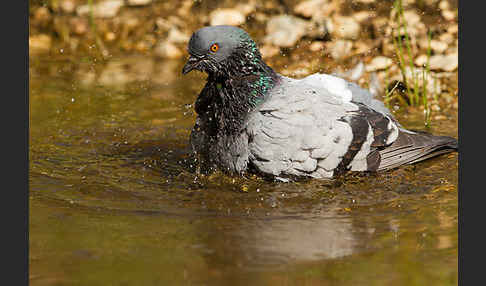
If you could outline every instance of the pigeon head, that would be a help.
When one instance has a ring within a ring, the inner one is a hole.
[[[254,41],[250,37],[244,30],[233,26],[220,25],[218,26],[212,26],[204,27],[194,32],[190,39],[188,46],[188,51],[190,56],[182,71],[184,75],[193,70],[197,70],[205,72],[209,74],[223,75],[238,71],[239,69],[257,62],[257,60],[261,60],[261,56]]]
[[[206,85],[202,90],[195,103],[195,109],[198,114],[208,119],[214,128],[212,132],[223,132],[220,134],[236,134],[240,131],[249,112],[265,100],[265,97],[278,81],[279,77],[269,66],[265,64],[255,43],[245,31],[237,27],[221,25],[204,27],[194,32],[189,41],[188,46],[189,57],[182,71],[183,75],[193,70],[198,70],[208,74]]]

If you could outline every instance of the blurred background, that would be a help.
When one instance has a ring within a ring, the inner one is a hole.
[[[30,0],[30,26],[29,49],[31,62],[39,59],[52,58],[73,60],[68,72],[82,84],[123,85],[134,81],[149,80],[158,83],[166,83],[179,74],[178,65],[187,55],[186,45],[193,31],[205,25],[235,25],[243,27],[257,42],[266,61],[284,75],[300,77],[316,72],[335,73],[355,81],[367,87],[370,73],[376,73],[380,84],[379,92],[390,91],[399,80],[398,91],[405,88],[422,90],[425,84],[432,108],[438,109],[437,100],[440,95],[447,99],[447,103],[457,106],[458,27],[457,20],[457,1],[447,0],[405,0],[401,1],[345,0],[318,0],[298,1],[292,0],[246,1],[210,1],[194,0],[172,1],[140,0]],[[110,63],[110,59],[122,55],[127,56],[126,65]],[[137,56],[151,57],[142,64],[136,60]],[[157,68],[160,62],[171,67]],[[422,70],[427,63],[427,71],[424,77]],[[401,4],[401,9],[395,8],[396,4]],[[163,69],[163,77],[157,72]],[[415,92],[408,90],[409,96]]]

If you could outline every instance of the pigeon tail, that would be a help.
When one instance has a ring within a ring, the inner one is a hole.
[[[377,170],[388,170],[404,164],[411,164],[425,160],[432,157],[458,150],[458,141],[454,138],[446,136],[437,136],[424,132],[416,131],[412,132],[407,130],[400,129],[397,139],[390,145],[381,150],[377,150],[380,156],[380,162]]]

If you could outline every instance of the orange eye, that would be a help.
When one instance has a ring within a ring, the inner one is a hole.
[[[219,49],[219,45],[215,43],[211,45],[210,50],[213,52],[217,52]]]

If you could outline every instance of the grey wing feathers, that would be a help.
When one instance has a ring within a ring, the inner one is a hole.
[[[422,161],[429,158],[442,154],[451,152],[458,149],[458,143],[456,139],[448,136],[437,136],[423,132],[409,132],[400,130],[398,137],[392,144],[380,150],[377,150],[380,156],[380,161],[378,170],[385,170],[394,168],[404,164],[410,164]]]
[[[316,73],[308,76],[300,80],[301,82],[315,87],[319,89],[327,89],[328,91],[336,96],[342,97],[346,102],[351,100],[355,102],[361,103],[371,108],[388,116],[392,116],[391,112],[385,106],[380,100],[376,99],[370,91],[362,88],[355,83],[347,81],[342,78],[336,76],[325,74]],[[373,80],[372,85],[377,85]],[[371,86],[376,90],[377,86]]]
[[[249,160],[259,171],[277,176],[307,176],[319,178],[331,178],[337,173],[348,170],[357,171],[373,171],[390,169],[405,164],[418,162],[440,154],[450,152],[457,149],[457,140],[453,138],[409,131],[401,127],[382,103],[373,98],[371,94],[352,84],[348,86],[348,95],[335,94],[334,91],[345,90],[339,81],[334,82],[330,89],[317,87],[318,81],[329,81],[333,78],[318,76],[314,76],[302,81],[284,78],[282,83],[272,91],[269,98],[256,110],[250,116],[247,124]],[[353,92],[353,101],[349,89]],[[354,97],[360,99],[355,102]]]
[[[390,111],[386,108],[382,102],[374,98],[370,92],[360,87],[354,83],[348,82],[348,88],[352,89],[353,97],[353,101],[361,103],[373,110],[380,112],[381,114],[374,113],[368,113],[367,117],[373,128],[375,140],[371,145],[370,153],[367,157],[367,162],[368,170],[388,170],[406,164],[410,164],[422,161],[426,159],[457,150],[457,140],[451,137],[441,136],[437,136],[423,132],[412,132],[405,129],[394,119]],[[386,118],[390,120],[389,124],[392,124],[399,128],[394,136],[388,132],[382,132],[388,130],[383,126],[384,122],[382,114]]]
[[[344,156],[352,139],[352,130],[348,124],[338,119],[348,112],[357,109],[355,105],[345,102],[341,99],[311,86],[288,82],[279,89],[275,90],[271,96],[251,117],[248,123],[250,159],[259,171],[277,176],[295,175],[299,177],[303,175],[320,178],[332,178],[333,172]]]
[[[349,124],[353,132],[353,139],[348,151],[345,155],[340,165],[340,169],[345,170],[350,169],[354,171],[375,171],[379,162],[375,161],[380,159],[372,152],[378,147],[389,145],[398,137],[399,128],[395,122],[391,117],[374,110],[361,103],[356,103],[358,110],[350,113],[342,119]]]
[[[353,130],[353,140],[349,151],[345,156],[343,161],[344,167],[351,166],[351,170],[362,171],[367,171],[388,170],[406,164],[412,164],[445,153],[451,152],[457,149],[457,140],[451,137],[443,136],[436,136],[425,132],[411,131],[401,128],[393,118],[384,114],[378,112],[360,103],[355,103],[360,107],[357,115],[348,120]],[[373,135],[372,143],[363,137],[363,130],[366,130],[367,123]],[[359,152],[366,156],[366,164],[360,155],[353,156],[353,148],[355,153],[358,148]],[[346,161],[346,157],[351,157],[352,162],[350,158]],[[352,164],[347,164],[350,160]]]

